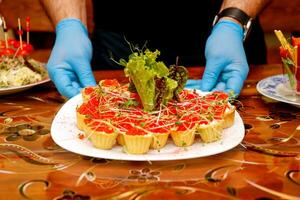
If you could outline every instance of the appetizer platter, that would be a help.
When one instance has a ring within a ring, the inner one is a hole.
[[[5,36],[4,40],[0,41],[0,95],[10,94],[28,89],[32,87],[49,81],[46,69],[44,64],[30,57],[30,55],[33,50],[33,46],[29,42],[29,26],[30,20],[28,17],[26,20],[26,24],[27,40],[26,42],[22,40],[22,36],[23,32],[20,23],[20,19],[18,20],[19,26],[19,40],[8,38],[7,34],[7,30],[6,23],[3,17],[0,21],[1,21],[3,25],[4,35]]]
[[[204,93],[198,90],[190,90],[183,88],[188,78],[188,72],[184,67],[175,65],[168,67],[162,62],[156,60],[161,52],[146,50],[132,53],[129,57],[128,61],[120,60],[119,64],[123,65],[125,74],[129,79],[129,83],[121,84],[116,80],[101,80],[97,86],[84,88],[81,94],[69,100],[56,115],[51,128],[51,133],[55,142],[62,147],[73,152],[94,157],[128,160],[167,160],[182,159],[206,156],[226,151],[238,145],[244,137],[244,129],[243,122],[233,106],[229,102],[229,97],[226,93],[217,91],[209,93]]]

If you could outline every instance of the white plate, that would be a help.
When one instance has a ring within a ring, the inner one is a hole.
[[[38,85],[51,81],[49,80],[51,79],[47,78],[43,80],[35,83],[25,85],[21,86],[12,87],[4,88],[0,88],[0,96],[2,95],[6,95],[15,93],[30,89],[31,88]]]
[[[138,161],[151,161],[174,160],[194,158],[208,156],[224,152],[233,148],[239,144],[243,139],[245,130],[243,122],[239,114],[236,111],[234,125],[231,127],[223,130],[222,136],[221,140],[213,143],[207,144],[200,143],[198,138],[192,146],[184,148],[175,146],[170,140],[164,148],[159,151],[155,150],[150,150],[146,155],[133,155],[124,153],[121,146],[116,146],[109,150],[103,150],[93,147],[90,141],[86,139],[81,141],[78,137],[78,133],[82,132],[76,127],[76,107],[82,103],[82,96],[79,94],[66,102],[59,111],[55,117],[52,124],[51,131],[52,138],[58,145],[67,150],[76,153],[87,156],[110,159]]]
[[[258,92],[265,96],[274,100],[287,103],[293,105],[297,107],[300,107],[300,95],[296,95],[292,90],[289,84],[289,81],[287,75],[285,75],[279,74],[281,75],[276,75],[268,77],[258,82],[257,87]]]

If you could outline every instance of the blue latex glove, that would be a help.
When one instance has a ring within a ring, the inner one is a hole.
[[[189,79],[186,84],[185,87],[185,88],[192,89],[196,89],[201,90],[200,85],[201,87],[201,80],[197,80]]]
[[[55,44],[48,62],[47,67],[50,77],[56,86],[59,92],[64,96],[70,98],[74,96],[79,93],[82,88],[91,85],[96,85],[91,68],[90,63],[92,55],[92,46],[88,34],[86,27],[82,24],[80,20],[76,19],[65,19],[60,21],[56,27],[56,37]]]
[[[248,75],[249,69],[243,45],[243,31],[242,27],[238,24],[232,21],[228,20],[222,20],[217,23],[214,27],[211,34],[208,39],[206,43],[205,51],[206,61],[206,67],[202,79],[201,88],[203,91],[220,90],[227,92],[233,91],[235,95],[239,94],[242,88],[244,81]]]

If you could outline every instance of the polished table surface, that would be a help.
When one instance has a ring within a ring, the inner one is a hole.
[[[261,96],[256,89],[256,85],[259,80],[272,75],[281,73],[281,65],[266,65],[264,66],[253,66],[239,98],[235,105],[245,124],[245,137],[242,143],[227,152],[207,157],[173,161],[147,162],[122,161],[88,157],[69,152],[61,148],[52,141],[50,131],[51,123],[56,113],[65,101],[56,91],[51,82],[17,94],[0,97],[0,199],[104,199],[121,200],[170,199],[174,200],[183,199],[300,199],[300,134],[295,129],[300,123],[300,109],[283,103],[271,101]],[[127,82],[122,71],[96,71],[95,75],[98,81],[104,78],[116,78],[123,82]],[[199,67],[189,68],[191,78],[200,78],[204,69]]]

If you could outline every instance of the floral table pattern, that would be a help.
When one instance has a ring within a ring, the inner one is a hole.
[[[65,100],[58,94],[53,86],[49,83],[22,93],[0,97],[0,187],[1,199],[111,199],[115,200],[182,199],[300,199],[300,130],[300,109],[284,103],[269,101],[255,90],[258,81],[268,75],[264,73],[268,66],[265,66],[252,71],[239,98],[234,103],[239,113],[243,119],[246,131],[244,140],[238,146],[231,150],[217,155],[202,158],[172,161],[142,162],[111,160],[83,156],[68,152],[55,144],[51,138],[50,131],[51,123],[55,115]],[[121,72],[104,71],[106,72],[95,72],[97,79],[115,77],[126,82]],[[189,69],[191,77],[198,77],[201,72],[196,68]],[[272,74],[280,73],[280,67],[273,69]]]

